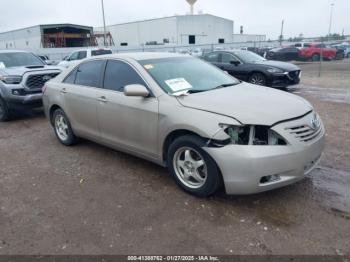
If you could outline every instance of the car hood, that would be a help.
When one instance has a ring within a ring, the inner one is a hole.
[[[18,67],[2,68],[0,69],[0,73],[3,75],[17,75],[22,76],[26,73],[28,72],[32,72],[41,71],[39,72],[46,71],[62,71],[62,68],[61,68],[54,66],[44,65],[46,66],[38,67],[28,67],[22,66],[24,67]]]
[[[267,61],[262,61],[255,64],[257,64],[262,65],[268,67],[272,67],[281,69],[288,72],[290,71],[294,71],[299,70],[301,69],[297,66],[291,63],[289,63],[277,61],[265,60]]]
[[[177,97],[179,103],[186,107],[201,110],[232,117],[244,124],[263,125],[271,126],[278,122],[299,117],[313,110],[311,104],[301,97],[283,91],[275,90],[270,88],[252,85],[247,83],[242,83],[235,86],[205,92],[192,94],[185,96]]]

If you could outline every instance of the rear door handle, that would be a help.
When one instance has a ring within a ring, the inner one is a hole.
[[[105,96],[102,96],[97,99],[99,102],[105,103],[108,102],[108,101]]]
[[[67,92],[66,88],[61,88],[63,89],[59,92],[62,94],[66,94]]]

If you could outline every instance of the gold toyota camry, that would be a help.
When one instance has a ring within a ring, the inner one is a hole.
[[[228,194],[252,194],[286,186],[302,179],[315,168],[321,157],[325,142],[324,137],[325,131],[321,120],[310,103],[298,96],[285,92],[241,82],[212,65],[191,56],[166,53],[132,53],[102,56],[85,60],[73,65],[57,77],[46,83],[43,92],[43,100],[46,114],[60,142],[67,146],[73,145],[81,137],[168,167],[170,172],[179,186],[186,191],[197,196],[209,196],[223,186]]]

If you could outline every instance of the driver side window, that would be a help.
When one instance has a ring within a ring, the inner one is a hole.
[[[106,89],[115,91],[119,92],[123,92],[125,85],[138,84],[145,86],[147,86],[143,80],[137,72],[129,65],[124,62],[115,60],[109,60],[105,70],[104,83],[103,87]]]
[[[231,64],[231,62],[238,62],[239,60],[231,54],[227,53],[222,53],[221,55],[221,59],[222,63],[229,64]]]

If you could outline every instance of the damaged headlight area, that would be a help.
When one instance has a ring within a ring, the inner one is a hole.
[[[229,137],[229,139],[222,141],[215,141],[216,145],[220,145],[222,146],[230,144],[241,145],[255,145],[259,146],[270,145],[287,145],[287,141],[281,136],[267,126],[252,125],[240,126],[234,126],[230,125],[220,124],[220,126]]]

